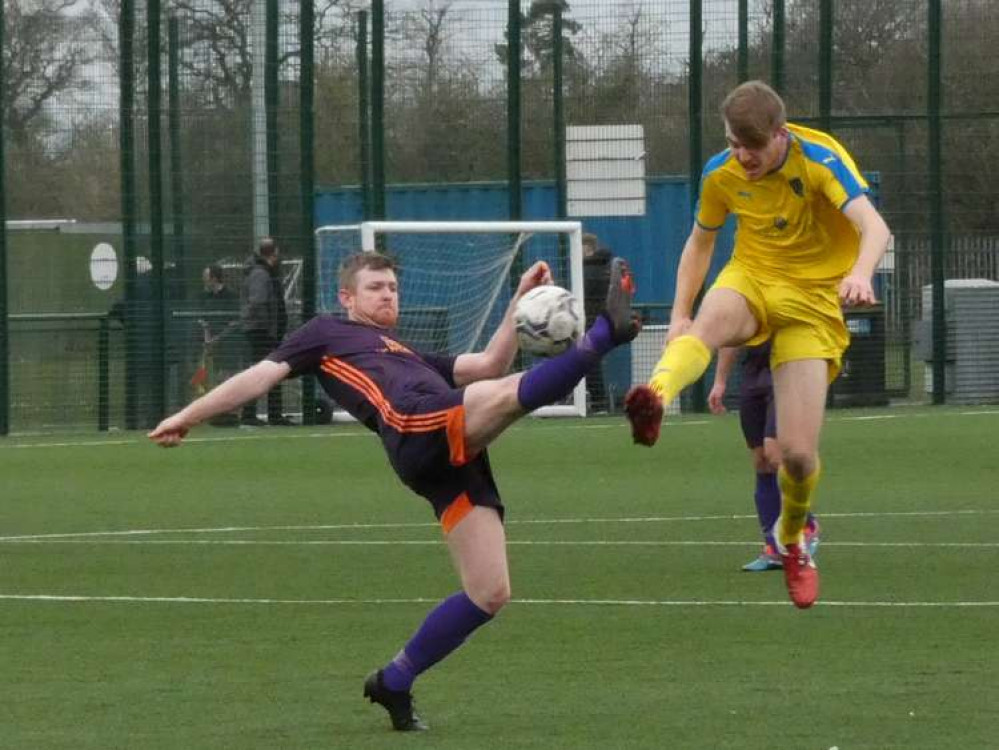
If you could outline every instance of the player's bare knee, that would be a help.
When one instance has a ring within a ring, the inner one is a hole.
[[[782,461],[785,471],[793,478],[799,480],[803,480],[814,472],[817,465],[817,457],[814,452],[790,446],[785,448],[782,452]]]
[[[776,470],[771,467],[769,460],[764,448],[762,446],[753,448],[751,454],[753,466],[756,473],[768,473]]]
[[[511,595],[510,583],[508,579],[496,579],[487,585],[479,586],[478,590],[469,594],[479,607],[491,615],[495,615],[510,601]]]
[[[773,464],[765,454],[758,454],[754,453],[753,458],[754,471],[757,473],[772,473],[776,471],[777,466]]]
[[[764,460],[766,468],[763,471],[776,472],[781,464],[781,451],[776,441],[767,439],[764,448]]]

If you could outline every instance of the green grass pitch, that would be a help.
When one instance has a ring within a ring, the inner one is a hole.
[[[999,493],[999,410],[992,408],[833,412],[823,434],[824,472],[816,507],[823,524],[821,603],[804,612],[787,603],[781,573],[744,574],[738,568],[759,551],[752,504],[752,471],[735,419],[689,416],[668,425],[655,449],[632,447],[624,423],[613,419],[526,421],[500,439],[491,454],[506,504],[514,600],[499,618],[416,684],[417,705],[433,729],[420,737],[393,734],[383,711],[361,700],[362,678],[393,655],[435,602],[458,588],[429,507],[396,482],[375,439],[356,426],[249,430],[198,429],[179,450],[161,450],[136,433],[100,438],[8,438],[0,442],[0,685],[3,701],[0,747],[22,749],[286,748],[583,749],[969,750],[999,747]]]

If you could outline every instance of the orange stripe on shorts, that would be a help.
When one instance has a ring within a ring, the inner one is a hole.
[[[446,424],[446,433],[449,449],[449,458],[452,466],[463,466],[473,457],[468,455],[465,440],[465,410],[463,405],[458,405],[448,410]]]
[[[445,509],[441,516],[440,522],[445,534],[449,533],[471,512],[474,507],[466,493],[462,493]]]

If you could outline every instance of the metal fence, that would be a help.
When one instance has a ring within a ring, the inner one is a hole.
[[[549,219],[565,215],[565,127],[572,125],[642,124],[647,177],[682,176],[695,185],[704,161],[725,145],[718,107],[727,90],[747,77],[768,80],[785,96],[792,120],[833,132],[877,181],[877,200],[896,236],[895,251],[880,274],[883,342],[863,356],[885,372],[877,385],[887,397],[939,402],[960,397],[947,382],[948,372],[999,368],[986,345],[955,355],[947,345],[971,325],[988,328],[995,321],[947,318],[968,285],[945,285],[947,279],[997,280],[996,145],[999,135],[999,79],[995,75],[999,21],[988,0],[707,0],[144,0],[8,0],[3,5],[1,183],[0,274],[0,434],[40,429],[144,427],[203,389],[202,366],[218,353],[204,343],[215,309],[201,286],[205,267],[217,263],[237,293],[244,264],[261,236],[274,236],[283,250],[293,321],[312,315],[316,295],[312,235],[316,188],[357,186],[364,218],[393,218],[389,187],[403,183],[506,186],[507,217],[522,218],[528,181],[547,181],[557,194]],[[641,281],[676,265],[689,212],[676,235],[633,251]],[[312,420],[314,400],[310,385],[285,392],[287,407]],[[241,358],[238,324],[225,362]],[[640,217],[632,219],[636,238],[648,232]],[[669,305],[668,291],[644,304]],[[983,386],[980,400],[999,400]]]

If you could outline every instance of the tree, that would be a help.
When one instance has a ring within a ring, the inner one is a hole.
[[[88,83],[82,73],[83,68],[94,59],[92,52],[72,34],[78,23],[67,13],[77,6],[77,0],[5,0],[3,61],[5,78],[3,109],[3,125],[16,145],[25,145],[35,137],[40,137],[51,117],[45,106],[60,95],[85,89]]]

